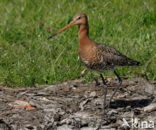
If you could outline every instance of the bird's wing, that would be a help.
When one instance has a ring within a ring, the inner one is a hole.
[[[98,49],[97,53],[99,60],[101,63],[104,62],[109,65],[118,66],[124,66],[131,65],[135,65],[139,64],[138,62],[131,59],[122,54],[118,51],[111,47],[107,45],[101,44],[97,44],[97,49]]]

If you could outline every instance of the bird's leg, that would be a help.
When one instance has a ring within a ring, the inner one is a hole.
[[[108,105],[109,108],[110,106],[111,101],[119,88],[121,86],[122,82],[121,78],[120,77],[114,69],[113,71],[116,76],[117,76],[119,83],[119,84],[116,88],[114,92],[110,98]]]
[[[95,76],[94,78],[95,82],[95,86],[101,85],[100,84],[97,78]]]
[[[107,85],[105,80],[101,72],[100,75],[100,76],[103,82],[104,86],[104,96],[103,109],[103,115],[105,113],[106,101],[107,89]]]

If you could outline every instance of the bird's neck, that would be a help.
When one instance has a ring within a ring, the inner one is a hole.
[[[79,25],[79,45],[82,46],[88,43],[89,39],[89,28],[88,24],[83,24],[85,25]]]

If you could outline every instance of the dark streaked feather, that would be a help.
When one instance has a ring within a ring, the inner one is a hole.
[[[129,58],[122,54],[118,51],[111,47],[107,45],[97,43],[97,57],[98,57],[100,62],[102,63],[103,61],[106,65],[110,66],[109,65],[116,67],[114,66],[132,66],[139,65],[140,63]]]

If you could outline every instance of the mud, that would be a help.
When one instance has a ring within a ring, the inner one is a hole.
[[[81,80],[76,80],[72,81],[64,82],[60,84],[48,86],[42,86],[35,88],[26,88],[13,89],[2,86],[0,88],[0,130],[103,130],[130,129],[138,129],[147,128],[156,129],[156,82],[152,81],[152,82],[141,79],[123,79],[123,83],[122,86],[115,96],[111,104],[110,108],[106,109],[106,114],[102,114],[103,110],[102,109],[104,87],[100,81],[100,85],[96,85],[94,82],[86,84]],[[117,80],[113,79],[108,80],[108,91],[107,100],[109,98],[115,88],[118,84]],[[126,123],[123,121],[126,121],[127,125],[123,125]],[[143,122],[144,120],[144,126],[142,122]]]

